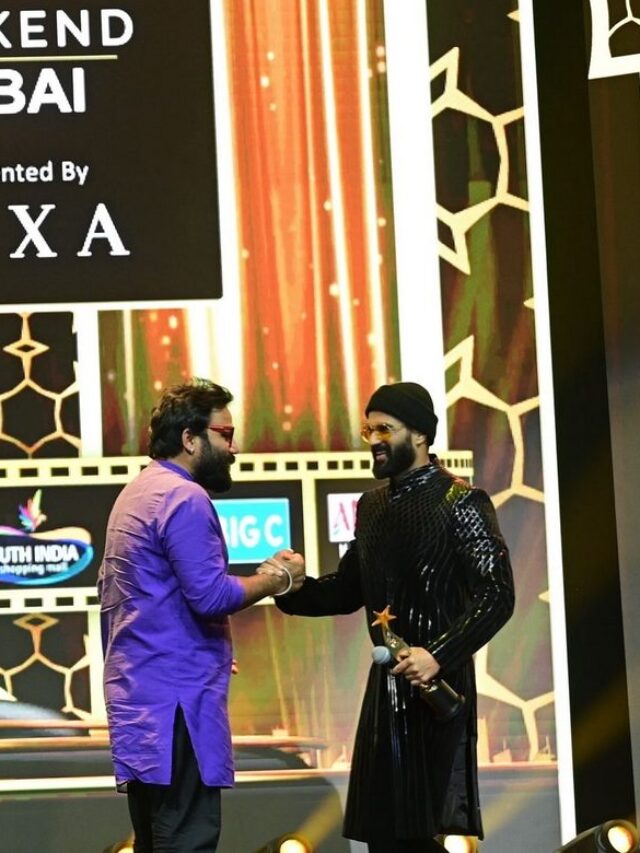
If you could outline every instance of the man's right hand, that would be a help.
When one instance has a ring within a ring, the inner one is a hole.
[[[305,563],[302,555],[287,549],[279,551],[272,557],[264,561],[257,569],[257,574],[266,574],[281,577],[283,581],[282,591],[286,590],[289,584],[289,577],[287,571],[290,574],[292,583],[290,592],[298,591],[305,579]]]

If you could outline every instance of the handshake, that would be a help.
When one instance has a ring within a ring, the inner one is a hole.
[[[278,552],[263,562],[256,571],[257,574],[269,575],[280,580],[280,588],[272,593],[275,597],[299,590],[305,578],[305,562],[302,555],[289,549],[285,549]]]

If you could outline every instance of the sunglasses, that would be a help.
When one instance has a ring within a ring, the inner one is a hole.
[[[233,440],[235,428],[234,426],[225,426],[213,425],[206,428],[209,430],[218,433],[227,443],[230,446]]]
[[[371,443],[372,437],[375,433],[380,441],[389,441],[395,433],[404,428],[405,427],[395,427],[387,423],[373,424],[363,423],[360,434],[363,440],[368,443]]]

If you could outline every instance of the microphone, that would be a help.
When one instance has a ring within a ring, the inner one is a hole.
[[[465,704],[465,698],[462,694],[458,694],[444,679],[436,677],[427,684],[418,686],[420,697],[432,710],[436,719],[443,722],[451,720],[458,714]],[[387,646],[375,646],[371,652],[374,663],[381,665],[393,666],[398,662]]]

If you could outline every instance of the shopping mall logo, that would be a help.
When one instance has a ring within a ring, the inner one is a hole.
[[[89,531],[79,527],[68,527],[47,531],[35,532],[47,519],[41,508],[42,490],[38,489],[32,498],[28,499],[25,506],[19,506],[18,514],[22,529],[0,525],[0,582],[29,586],[36,586],[56,584],[78,575],[91,563],[94,554]]]

